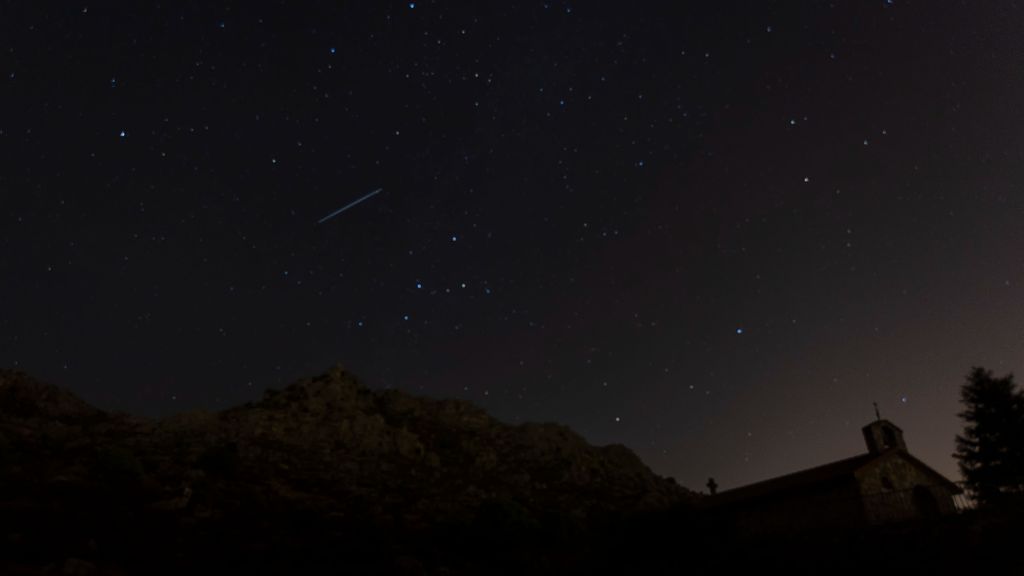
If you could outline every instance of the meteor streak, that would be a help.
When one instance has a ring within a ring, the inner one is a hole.
[[[320,219],[317,223],[321,224],[362,202],[368,199],[382,191],[382,187],[375,190],[357,199],[352,202]]]

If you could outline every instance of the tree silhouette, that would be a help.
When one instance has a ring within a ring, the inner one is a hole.
[[[959,415],[965,422],[964,434],[956,436],[956,457],[967,486],[980,506],[988,506],[1024,496],[1024,394],[1016,388],[1012,373],[998,378],[993,376],[992,372],[981,367],[973,367],[961,390],[961,401],[966,408]]]

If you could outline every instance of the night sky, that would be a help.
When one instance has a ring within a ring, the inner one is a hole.
[[[503,3],[263,2],[69,3],[3,2],[0,19],[0,363],[70,389],[97,406],[151,416],[236,405],[340,362],[369,386],[471,400],[505,422],[554,421],[569,425],[595,444],[624,443],[657,471],[697,490],[713,475],[723,489],[865,452],[859,428],[874,418],[872,403],[904,430],[910,451],[954,479],[960,384],[973,364],[1000,373],[1021,369],[1024,319],[1024,8],[1005,2],[851,1],[845,2]]]

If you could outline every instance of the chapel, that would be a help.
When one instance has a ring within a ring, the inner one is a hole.
[[[862,428],[867,452],[859,455],[771,479],[713,494],[704,499],[703,505],[709,510],[729,516],[740,531],[760,533],[827,528],[857,527],[933,518],[957,512],[962,492],[960,487],[908,452],[902,430],[891,422],[880,417]]]

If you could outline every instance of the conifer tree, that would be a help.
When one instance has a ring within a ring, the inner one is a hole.
[[[956,457],[967,486],[980,506],[989,506],[1024,496],[1024,393],[1018,390],[1011,374],[997,378],[990,371],[980,367],[973,367],[961,390],[961,401],[965,408],[959,415],[965,422],[964,433],[956,437]]]

